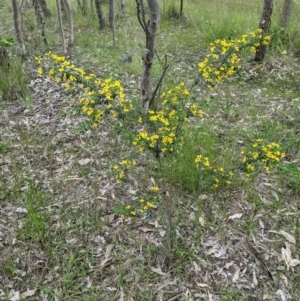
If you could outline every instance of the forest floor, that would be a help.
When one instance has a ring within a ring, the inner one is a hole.
[[[179,300],[299,300],[300,291],[299,248],[300,239],[299,212],[299,167],[294,168],[294,178],[285,179],[286,174],[263,174],[254,182],[251,194],[244,188],[237,187],[230,192],[219,195],[199,192],[195,193],[177,192],[179,198],[176,229],[177,243],[171,255],[165,245],[166,224],[157,214],[147,218],[129,218],[122,220],[113,210],[117,198],[135,191],[134,184],[124,184],[120,189],[107,175],[112,160],[118,162],[130,152],[109,122],[102,122],[98,129],[80,133],[76,130],[84,118],[72,109],[78,97],[46,77],[35,74],[32,78],[30,85],[33,101],[32,109],[19,102],[1,101],[0,175],[1,179],[0,243],[1,251],[1,300],[143,300],[166,300],[181,291]],[[207,104],[206,115],[212,125],[217,136],[233,136],[232,131],[243,127],[243,131],[266,131],[288,147],[284,165],[299,164],[300,129],[299,125],[300,87],[297,81],[288,81],[299,77],[299,69],[277,62],[277,68],[268,61],[260,72],[251,75],[247,81],[234,80],[212,93],[199,94],[207,103],[217,99],[218,104]],[[133,80],[127,76],[123,78],[124,87],[132,85]],[[224,110],[229,96],[230,100],[229,111]],[[237,141],[246,138],[236,136]]]
[[[170,249],[167,237],[168,229],[163,204],[145,216],[122,218],[115,212],[116,203],[126,204],[137,196],[140,188],[138,178],[145,186],[162,181],[156,169],[155,160],[148,154],[142,154],[137,161],[137,178],[119,185],[109,176],[113,164],[131,156],[132,149],[116,130],[111,118],[104,119],[96,129],[90,128],[83,131],[82,122],[87,119],[76,109],[82,91],[69,91],[44,75],[39,75],[33,58],[26,63],[30,77],[29,88],[33,104],[27,105],[21,100],[0,100],[0,300],[63,300],[173,301],[177,300],[242,301],[266,300],[275,301],[300,301],[300,76],[299,58],[284,53],[279,56],[271,56],[261,65],[245,65],[243,71],[212,91],[196,89],[196,100],[205,113],[199,125],[199,135],[214,151],[237,157],[244,145],[259,137],[279,143],[287,155],[276,170],[259,174],[253,181],[240,181],[229,190],[216,193],[209,191],[190,191],[178,183],[170,190],[176,202],[174,216],[176,237],[174,246]],[[138,99],[140,74],[131,71],[130,62],[125,63],[123,72],[111,71],[111,61],[96,70],[84,51],[75,48],[80,66],[94,72],[102,79],[111,74],[121,82],[128,97]],[[183,47],[173,50],[169,57],[172,66],[167,76],[167,85],[183,80],[188,84],[193,82],[197,63],[204,55]],[[153,66],[156,77],[159,73],[158,66]]]

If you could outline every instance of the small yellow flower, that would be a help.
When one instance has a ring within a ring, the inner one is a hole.
[[[48,75],[49,77],[53,77],[54,73],[54,69],[52,67],[49,71]]]
[[[61,81],[61,78],[59,77],[55,77],[55,81],[58,83],[62,82]]]
[[[151,185],[150,190],[154,192],[158,192],[159,191],[159,187],[157,186],[152,186]]]
[[[210,165],[210,163],[208,157],[203,158],[205,159],[204,166],[209,167]]]
[[[156,206],[151,202],[147,202],[147,206],[150,208],[154,208]]]
[[[41,63],[43,59],[42,57],[35,57],[35,61],[39,64],[41,64]]]

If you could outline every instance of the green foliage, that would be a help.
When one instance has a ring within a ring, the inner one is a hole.
[[[7,152],[8,148],[8,144],[4,141],[3,142],[0,138],[0,154],[3,154]]]
[[[7,262],[2,263],[2,269],[3,271],[7,276],[12,277],[12,278],[16,276],[16,272],[17,268],[16,263],[12,257],[10,257],[5,261]]]
[[[8,38],[0,37],[0,55],[0,95],[2,94],[2,99],[14,100],[18,97],[22,97],[25,101],[28,106],[32,105],[31,104],[31,100],[29,90],[27,86],[28,81],[28,77],[24,69],[22,62],[20,58],[15,58],[10,57],[7,48],[15,47],[16,45],[13,38]]]
[[[23,65],[20,58],[9,58],[4,62],[4,66],[0,66],[0,93],[3,99],[11,100],[15,100],[21,97],[25,100],[28,105],[30,105],[31,101],[29,90],[27,86],[28,82],[28,77],[26,73],[23,68]]]
[[[11,38],[0,37],[0,48],[1,46],[4,47],[10,47],[15,45],[14,40],[15,39]]]
[[[233,288],[232,287],[228,287],[222,292],[220,301],[234,301],[232,300],[239,301],[246,301],[248,297],[247,293],[246,295],[242,294]]]
[[[279,166],[278,173],[282,180],[286,182],[288,186],[294,194],[299,195],[300,191],[300,168],[293,164],[283,164]]]
[[[29,186],[25,192],[26,208],[28,216],[26,221],[23,226],[19,231],[19,238],[26,240],[29,239],[33,240],[39,243],[42,248],[44,248],[44,246],[48,230],[49,230],[49,215],[45,211],[45,197],[41,191],[33,186]]]
[[[179,8],[178,3],[173,0],[167,4],[167,8],[166,9],[163,13],[163,17],[167,19],[179,19],[180,17]]]

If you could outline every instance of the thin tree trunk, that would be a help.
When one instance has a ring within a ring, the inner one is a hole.
[[[105,21],[103,12],[101,6],[101,0],[95,0],[95,4],[98,17],[99,21],[99,30],[102,30],[105,26]]]
[[[285,0],[284,3],[281,17],[280,26],[282,27],[286,27],[290,19],[291,14],[292,10],[292,8],[294,1],[292,0]]]
[[[82,3],[81,0],[77,0],[77,3],[80,9],[80,10],[84,16],[87,14],[87,0],[82,0]]]
[[[17,0],[12,0],[13,16],[14,27],[16,36],[16,40],[18,44],[22,45],[23,43],[21,35],[20,23],[19,16],[19,9]]]
[[[145,12],[143,0],[136,0],[137,6],[137,12],[139,21],[141,26],[145,32],[146,36],[146,50],[143,56],[143,69],[141,83],[141,105],[143,109],[147,112],[149,108],[150,102],[150,85],[151,73],[150,73],[152,65],[154,59],[155,47],[155,35],[160,16],[158,1],[156,0],[147,0],[150,16],[150,20],[146,23],[145,16]]]
[[[109,7],[109,18],[110,28],[112,33],[113,39],[113,44],[115,47],[115,27],[114,10],[114,0],[110,0]]]
[[[123,18],[125,14],[125,0],[121,0],[120,3],[120,13]]]
[[[45,18],[41,4],[42,3],[38,0],[34,0],[34,6],[36,15],[39,23],[40,23],[41,29],[41,33],[42,39],[45,45],[48,47],[48,42],[45,33]]]
[[[68,55],[71,55],[73,50],[73,43],[74,39],[73,30],[73,23],[72,12],[70,4],[68,0],[63,0],[65,5],[67,16],[69,31],[69,36],[67,50]]]
[[[183,0],[180,0],[180,17],[184,16],[183,15]]]
[[[0,46],[0,70],[2,66],[3,67],[8,67],[9,65],[9,58],[7,50],[4,46]]]
[[[264,36],[268,34],[271,23],[271,18],[273,7],[273,0],[264,0],[264,4],[263,11],[261,19],[259,26],[262,30],[263,37]],[[267,45],[265,45],[261,44],[256,50],[255,59],[253,59],[257,62],[261,62],[264,59],[267,52]]]
[[[67,10],[66,5],[64,1],[65,0],[60,0],[60,6],[62,14],[64,19],[67,20]]]
[[[61,1],[62,0],[56,0],[56,4],[58,17],[58,21],[61,35],[62,41],[63,53],[65,56],[67,52],[65,39],[63,27],[62,20],[61,5],[60,7]]]
[[[49,9],[45,0],[33,0],[33,5],[36,11],[39,5],[39,7],[40,7],[43,13],[44,17],[46,17],[46,18],[51,16],[51,11]]]
[[[92,0],[90,0],[90,6],[92,15],[94,16],[94,1]]]

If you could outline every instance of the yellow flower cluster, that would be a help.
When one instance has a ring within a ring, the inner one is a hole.
[[[159,154],[178,152],[183,143],[183,139],[180,133],[181,126],[187,119],[191,115],[202,118],[203,114],[202,110],[195,104],[193,104],[188,107],[186,104],[186,100],[189,95],[189,91],[185,88],[185,84],[183,82],[171,89],[161,95],[161,107],[156,110],[150,110],[146,116],[139,116],[138,123],[148,124],[148,130],[146,130],[144,126],[135,136],[132,143],[135,146],[142,152],[147,149],[153,150],[157,158],[161,155]]]
[[[53,79],[58,83],[64,82],[65,89],[78,88],[83,89],[84,95],[79,101],[83,113],[90,117],[91,123],[94,127],[97,127],[99,122],[106,113],[110,113],[113,117],[117,118],[119,114],[127,113],[133,109],[133,105],[125,98],[124,90],[119,81],[110,79],[106,79],[102,81],[96,77],[95,73],[87,73],[81,68],[77,68],[63,56],[59,56],[49,51],[45,56],[51,60],[53,67],[49,69],[48,76]],[[44,58],[37,57],[36,60],[38,64],[42,64]],[[39,66],[38,71],[39,74],[43,74],[44,70],[42,66]]]
[[[240,38],[231,40],[219,39],[210,44],[209,52],[203,60],[204,61],[199,62],[198,65],[199,72],[202,77],[207,83],[208,86],[211,90],[215,86],[231,76],[238,70],[242,69],[240,54],[242,50],[248,47],[253,53],[261,45],[267,45],[270,41],[270,36],[263,37],[262,29],[257,29],[257,30],[241,36]]]
[[[259,162],[263,163],[265,171],[268,171],[279,164],[280,160],[285,157],[285,153],[280,150],[280,145],[275,142],[269,143],[265,143],[263,139],[259,138],[251,145],[251,149],[247,151],[241,151],[242,157],[242,170],[246,172],[246,177],[250,177],[251,172],[255,171],[256,169],[255,163]]]
[[[129,169],[131,169],[136,166],[136,162],[135,160],[131,160],[125,159],[127,160],[123,160],[118,164],[113,165],[113,169],[115,174],[116,174],[116,183],[119,184],[120,184],[122,180],[124,180],[126,173]]]
[[[223,167],[218,167],[216,168],[212,167],[208,157],[204,156],[200,154],[201,155],[197,155],[194,161],[196,167],[199,171],[199,175],[200,185],[204,188],[210,188],[208,187],[218,188],[221,186],[227,185],[227,186],[231,184],[234,175],[233,171],[225,172]]]
[[[135,216],[140,215],[146,213],[149,209],[156,208],[156,204],[153,202],[144,200],[142,197],[134,206],[130,205],[125,206],[123,214],[119,215],[124,219],[127,216]]]
[[[157,206],[159,187],[155,185],[148,187],[146,194],[145,192],[142,198],[130,205],[126,205],[126,206],[118,210],[120,214],[121,218],[125,218],[127,216],[138,216],[146,213],[151,209],[153,209],[157,207]]]

